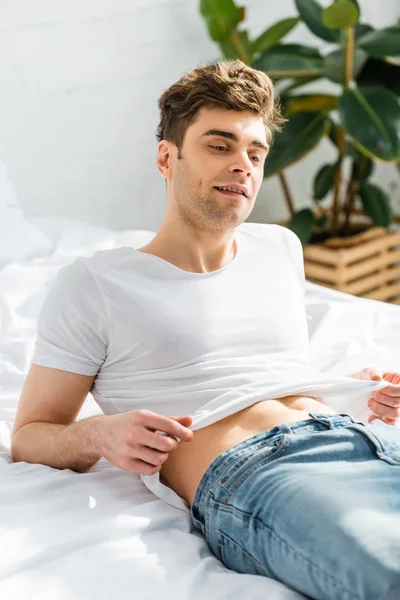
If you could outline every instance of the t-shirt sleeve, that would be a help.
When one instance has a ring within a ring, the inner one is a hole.
[[[103,296],[93,277],[82,260],[78,258],[72,263],[60,269],[51,288],[46,297],[40,311],[37,322],[37,333],[32,363],[42,366],[55,368],[84,375],[96,375],[106,358],[108,343],[109,323]]]
[[[294,264],[296,270],[298,275],[300,284],[305,293],[305,276],[304,263],[303,248],[300,240],[296,233],[289,228],[285,227],[285,238],[287,242]]]

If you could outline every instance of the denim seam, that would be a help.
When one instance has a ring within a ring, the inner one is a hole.
[[[252,473],[258,468],[262,465],[273,461],[282,454],[282,453],[288,446],[290,441],[289,434],[282,434],[281,438],[276,438],[279,442],[278,446],[273,449],[271,453],[260,460],[254,464],[252,468],[246,471],[238,481],[235,480],[233,485],[231,487],[220,484],[223,489],[230,495],[235,492]]]
[[[341,589],[350,595],[351,600],[363,600],[361,596],[356,595],[353,591],[346,588],[332,575],[326,572],[323,568],[316,564],[310,559],[302,554],[302,552],[294,548],[288,541],[284,539],[273,529],[270,526],[266,525],[260,520],[246,512],[234,506],[230,505],[229,507],[230,511],[233,510],[247,516],[251,521],[255,523],[256,527],[268,529],[277,539],[280,543],[286,546],[294,555],[302,558],[306,562],[310,564],[310,566],[324,575],[326,579],[332,580],[333,585],[339,589]],[[226,509],[226,505],[222,505],[222,510]]]
[[[382,460],[393,466],[400,466],[400,462],[393,458],[390,453],[386,453],[381,441],[376,433],[371,431],[371,429],[366,427],[362,428],[356,427],[353,426],[353,429],[360,432],[362,434],[367,438],[373,447],[374,453]]]
[[[243,554],[245,554],[263,575],[266,576],[265,570],[254,557],[237,542],[235,541],[227,535],[222,532],[218,531],[216,533],[217,540],[220,542],[221,548],[220,546],[221,555],[224,553],[222,552],[223,546],[223,540],[221,544],[221,538],[234,546],[238,547]]]

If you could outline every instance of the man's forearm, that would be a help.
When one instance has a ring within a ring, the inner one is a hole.
[[[98,461],[101,457],[100,449],[101,445],[101,438],[100,429],[106,415],[96,415],[96,416],[80,420],[69,425],[64,425],[39,422],[27,424],[17,431],[12,440],[12,461],[17,462],[24,461],[29,463],[42,464],[61,469],[70,469],[81,473],[86,471]]]

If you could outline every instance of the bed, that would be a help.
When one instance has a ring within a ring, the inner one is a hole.
[[[204,599],[300,600],[306,597],[282,583],[261,576],[240,574],[228,569],[212,554],[200,532],[194,528],[188,515],[159,499],[142,483],[138,474],[119,470],[103,458],[84,474],[27,463],[12,463],[10,456],[11,433],[20,391],[29,368],[34,346],[36,318],[44,298],[58,270],[79,256],[89,256],[97,250],[129,245],[140,247],[153,238],[154,232],[142,230],[114,231],[73,220],[37,217],[24,222],[25,241],[36,238],[31,248],[14,256],[0,255],[0,532],[1,536],[0,565],[0,597],[6,600],[58,600],[159,599],[189,600]],[[311,360],[319,370],[332,373],[347,374],[367,366],[400,371],[398,333],[400,329],[400,306],[359,298],[306,282],[306,298]],[[335,408],[339,412],[349,412],[359,419],[367,420],[370,412],[365,405],[353,405],[348,400]],[[101,413],[90,393],[77,419]],[[19,214],[19,227],[24,221]]]

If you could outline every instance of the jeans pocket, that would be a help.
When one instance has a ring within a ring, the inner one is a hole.
[[[290,438],[288,434],[282,432],[270,440],[250,447],[244,450],[237,460],[233,461],[226,470],[226,476],[220,480],[220,485],[228,494],[232,494],[255,470],[261,466],[271,462],[280,456],[290,443]]]
[[[260,575],[265,576],[265,571],[255,558],[250,555],[238,542],[233,540],[227,535],[217,530],[216,535],[218,546],[218,557],[226,567],[240,573]]]
[[[352,424],[351,427],[355,428],[365,435],[372,443],[378,457],[392,465],[400,466],[400,428],[388,424],[376,418],[372,423],[368,424],[359,423],[357,424]]]

